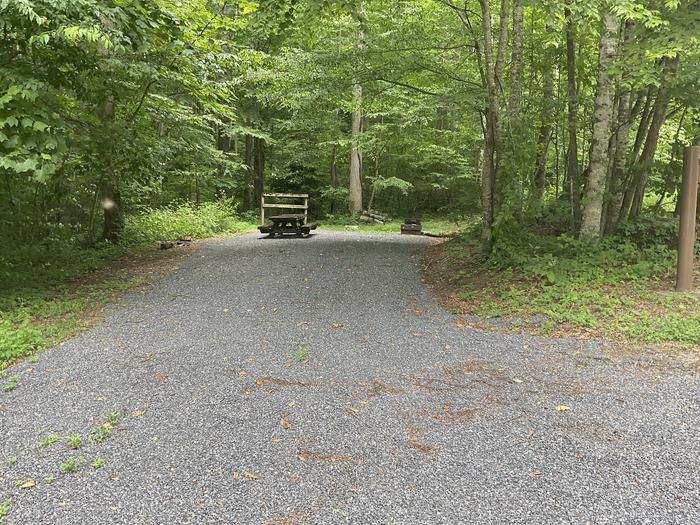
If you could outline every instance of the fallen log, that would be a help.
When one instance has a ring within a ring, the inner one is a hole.
[[[389,222],[389,217],[385,215],[380,214],[375,211],[371,210],[366,210],[362,212],[362,214],[377,220],[382,221],[382,223]]]
[[[371,216],[367,215],[363,213],[359,218],[360,221],[364,223],[377,224],[382,224],[386,223],[384,221]]]

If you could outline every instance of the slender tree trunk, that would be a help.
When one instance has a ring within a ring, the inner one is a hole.
[[[569,183],[568,190],[570,194],[572,217],[572,231],[577,232],[581,221],[581,186],[579,176],[577,130],[578,126],[578,96],[576,78],[576,57],[575,50],[576,28],[571,11],[566,6],[565,10],[566,22],[566,59],[567,81],[568,115],[567,121],[568,141],[566,164],[566,177]]]
[[[590,168],[583,205],[582,219],[580,233],[580,238],[600,238],[602,225],[602,213],[608,162],[608,149],[613,108],[613,80],[611,74],[611,69],[615,60],[617,33],[619,25],[616,17],[610,13],[604,13],[603,18],[603,26],[600,39],[598,76],[593,116],[593,129],[591,137],[590,160]]]
[[[625,85],[626,78],[623,78],[618,106],[616,131],[614,135],[614,155],[610,172],[610,177],[607,192],[611,197],[606,209],[603,234],[608,234],[613,232],[616,228],[623,196],[623,187],[626,170],[630,128],[633,109],[631,105],[631,89]],[[634,29],[634,21],[627,21],[624,30],[623,50],[627,51],[633,43]]]
[[[484,117],[484,150],[481,173],[482,228],[481,235],[481,246],[484,253],[490,252],[493,241],[493,227],[495,207],[494,203],[497,161],[499,117],[499,105],[496,81],[496,70],[493,51],[493,38],[489,0],[480,0],[482,15],[482,28],[484,36],[483,56],[484,60],[484,81],[486,89],[486,109]]]
[[[255,181],[254,170],[254,153],[255,145],[253,136],[246,134],[245,137],[245,154],[244,161],[246,168],[246,206],[248,210],[254,209],[260,204],[255,201],[254,179]]]
[[[362,85],[356,84],[353,88],[353,103],[354,107],[351,117],[351,123],[352,143],[350,153],[349,205],[349,210],[351,214],[359,214],[362,210],[363,203],[362,186],[362,157],[360,148],[362,117],[361,107],[363,94]]]
[[[635,166],[634,195],[628,218],[633,219],[639,216],[643,203],[646,186],[657,148],[661,128],[666,120],[667,113],[670,96],[668,85],[665,81],[658,93],[654,106],[651,122],[644,146],[637,166]],[[663,76],[667,78],[674,72],[678,63],[678,56],[667,61],[664,65],[664,72]]]
[[[265,159],[265,143],[264,139],[255,137],[254,140],[254,197],[256,203],[259,207],[261,200],[264,190],[264,181]]]
[[[353,215],[361,213],[363,205],[362,174],[362,155],[360,146],[362,131],[362,114],[363,92],[362,85],[357,82],[353,85],[353,108],[351,116],[351,136],[349,187],[349,193],[348,204],[349,212]],[[358,26],[356,42],[355,43],[355,51],[358,52],[362,50],[364,46],[363,14],[364,10],[364,0],[355,0],[355,4],[352,10],[352,14]]]
[[[337,146],[338,145],[334,144],[332,149],[331,162],[331,168],[330,172],[331,180],[331,186],[333,190],[337,189]],[[330,206],[330,213],[335,215],[336,211],[336,199],[334,193]]]
[[[513,18],[512,29],[512,44],[508,111],[510,130],[511,147],[509,149],[509,157],[511,161],[507,167],[508,175],[511,179],[512,197],[514,216],[520,219],[523,213],[523,172],[522,167],[524,160],[519,153],[522,149],[519,145],[523,137],[521,114],[523,72],[523,49],[524,27],[523,0],[513,0],[512,13]]]

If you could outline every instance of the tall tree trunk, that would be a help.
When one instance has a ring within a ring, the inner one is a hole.
[[[334,144],[332,149],[331,162],[331,168],[330,172],[331,180],[331,186],[333,190],[337,189],[337,146],[338,145]],[[335,215],[336,211],[336,198],[334,193],[330,205],[330,213]]]
[[[362,210],[363,203],[362,186],[362,157],[360,147],[362,124],[362,114],[361,109],[363,93],[362,86],[357,83],[353,88],[353,109],[351,117],[351,125],[352,143],[350,153],[349,203],[349,210],[351,214],[359,214]]]
[[[246,205],[248,210],[254,209],[260,204],[255,201],[254,178],[255,180],[254,171],[254,137],[246,133],[245,138],[245,154],[244,161],[246,168]]]
[[[629,214],[629,219],[633,219],[639,216],[643,203],[646,186],[657,148],[661,128],[665,122],[670,98],[670,93],[668,87],[668,82],[663,82],[659,90],[654,106],[651,122],[644,146],[638,164],[633,170],[635,176],[633,184],[634,195]],[[676,57],[665,61],[663,72],[664,81],[675,71],[680,57]]]
[[[614,152],[607,192],[610,196],[610,200],[606,208],[603,233],[608,234],[613,232],[617,225],[623,194],[624,177],[626,172],[629,137],[633,109],[631,105],[631,88],[625,85],[626,78],[623,78],[623,82],[620,87],[621,91],[618,104],[616,131],[614,135]],[[623,51],[627,51],[634,42],[634,22],[630,20],[625,23],[624,32]]]
[[[572,228],[574,232],[578,231],[581,220],[581,186],[579,176],[577,132],[578,126],[578,96],[576,78],[576,57],[575,50],[576,28],[570,8],[565,7],[566,23],[566,58],[568,113],[567,121],[568,143],[566,161],[566,177],[569,183],[568,191],[570,195],[572,218]]]
[[[362,131],[362,117],[363,87],[358,81],[353,86],[353,107],[351,117],[351,136],[349,187],[349,195],[348,202],[349,212],[354,215],[361,213],[363,206],[362,175],[362,155],[360,146]],[[352,15],[357,25],[357,34],[355,44],[355,52],[361,51],[364,46],[364,0],[355,0],[352,11]]]
[[[645,141],[649,125],[649,121],[651,117],[657,91],[655,86],[651,85],[648,88],[637,131],[631,153],[629,156],[629,164],[633,165],[637,162],[640,152]]]
[[[603,16],[599,53],[598,76],[593,116],[593,129],[591,137],[590,160],[590,166],[583,206],[580,238],[597,238],[601,237],[603,203],[608,162],[608,150],[613,108],[613,79],[611,75],[611,68],[614,64],[617,40],[618,24],[617,18],[611,13],[606,12]]]
[[[264,192],[264,181],[265,159],[265,143],[264,139],[256,137],[254,141],[254,199],[258,206],[260,205],[263,192]]]
[[[510,161],[506,169],[510,180],[509,189],[513,193],[510,199],[513,203],[513,212],[515,217],[521,218],[523,211],[523,172],[522,168],[523,162],[522,156],[518,154],[523,149],[519,146],[523,136],[521,117],[522,87],[523,77],[523,49],[524,27],[523,0],[513,0],[512,13],[513,20],[512,25],[512,42],[508,108],[508,113],[510,128],[510,145],[508,157]]]
[[[498,145],[499,137],[499,104],[496,83],[496,70],[493,51],[493,38],[489,0],[480,0],[482,15],[482,27],[484,38],[483,55],[484,59],[483,80],[486,90],[486,109],[483,120],[484,126],[484,149],[481,170],[481,192],[482,214],[481,246],[484,253],[490,252],[493,241],[493,229],[495,206],[494,204]]]

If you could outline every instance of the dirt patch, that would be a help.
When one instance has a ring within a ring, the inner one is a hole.
[[[348,463],[361,464],[363,461],[350,455],[327,454],[315,452],[305,448],[299,448],[297,451],[297,459],[302,462],[312,462],[335,463]]]
[[[370,386],[367,392],[367,397],[370,398],[378,396],[382,394],[399,394],[404,393],[404,390],[394,387],[388,386],[375,379],[370,382]]]
[[[281,388],[296,387],[311,387],[315,385],[298,380],[288,379],[268,376],[263,377],[259,377],[255,379],[255,385],[257,389],[268,391],[275,391]]]
[[[467,388],[467,385],[453,381],[447,380],[440,378],[413,378],[409,381],[411,385],[418,389],[430,392],[449,392],[461,389]]]
[[[483,376],[487,376],[493,378],[504,378],[505,369],[494,367],[482,360],[466,360],[468,361],[458,362],[448,366],[441,365],[441,367],[444,374],[449,377],[456,377],[473,375],[477,374]]]
[[[453,409],[449,403],[445,403],[433,414],[432,418],[436,421],[446,424],[459,424],[472,422],[477,418],[479,410],[476,408],[467,408]]]
[[[437,450],[437,446],[417,441],[418,440],[409,440],[405,442],[405,447],[411,448],[420,452],[424,454],[432,454]]]
[[[185,256],[189,256],[200,248],[199,243],[192,243],[173,250],[154,250],[135,255],[130,255],[116,260],[107,267],[96,271],[74,282],[72,286],[94,285],[109,280],[121,280],[137,278],[147,284],[165,276],[178,269],[178,264]]]

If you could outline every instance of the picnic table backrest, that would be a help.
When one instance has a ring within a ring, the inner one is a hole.
[[[263,193],[261,197],[261,205],[260,209],[261,217],[261,225],[265,225],[265,210],[271,208],[277,208],[293,210],[303,210],[304,218],[304,224],[308,224],[308,194],[278,193]],[[280,199],[285,200],[303,200],[303,204],[291,204],[283,202],[279,202]],[[269,203],[265,202],[265,198],[272,198],[277,202]]]

